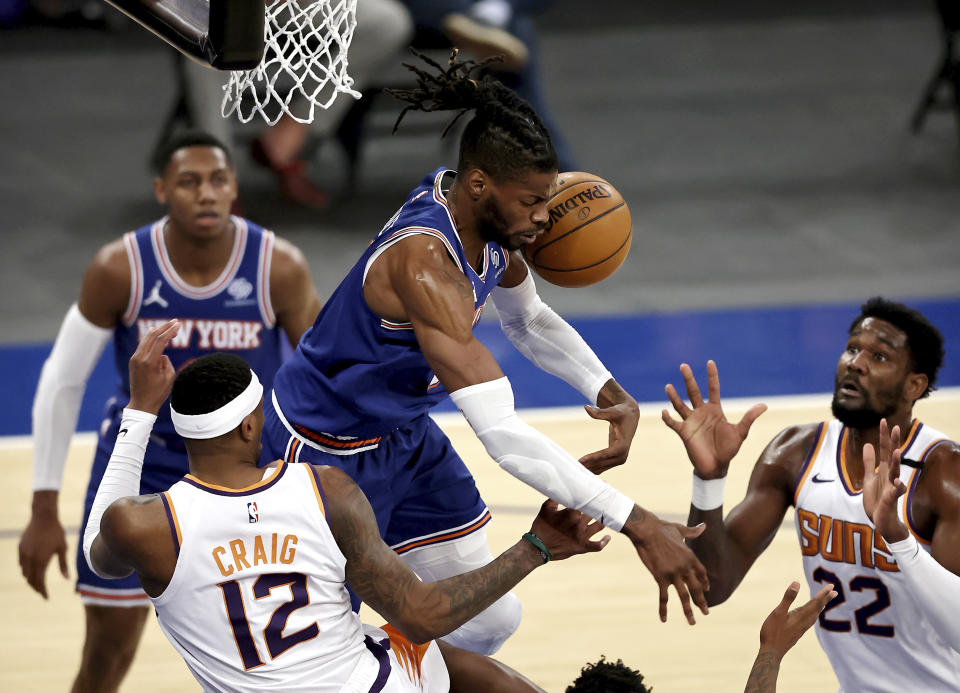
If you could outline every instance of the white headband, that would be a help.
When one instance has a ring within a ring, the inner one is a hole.
[[[263,388],[255,373],[251,370],[251,381],[243,392],[220,408],[208,413],[193,415],[180,414],[170,407],[172,422],[177,433],[184,438],[195,439],[210,439],[224,434],[236,428],[246,416],[253,412],[260,403],[263,393]]]

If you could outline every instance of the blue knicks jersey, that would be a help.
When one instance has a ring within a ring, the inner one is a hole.
[[[276,376],[274,394],[279,413],[288,430],[315,447],[339,454],[348,454],[376,446],[379,437],[425,413],[446,396],[421,351],[411,324],[390,322],[373,313],[364,299],[363,286],[367,271],[379,255],[394,244],[414,234],[424,234],[440,238],[453,261],[472,283],[476,325],[487,297],[500,280],[508,262],[507,250],[492,242],[485,245],[481,269],[478,273],[466,258],[444,190],[456,173],[441,168],[426,176],[399,211],[384,226],[329,299],[312,327],[301,339],[294,356],[285,363]]]
[[[272,309],[269,292],[270,264],[274,242],[273,233],[235,215],[232,219],[235,229],[232,253],[221,274],[205,287],[194,287],[181,279],[171,263],[163,238],[166,218],[124,235],[123,240],[130,264],[131,278],[131,294],[125,314],[115,330],[114,343],[116,367],[122,379],[117,400],[123,405],[130,399],[128,363],[142,336],[152,328],[174,318],[180,321],[180,330],[166,351],[177,372],[190,361],[205,354],[220,351],[235,353],[249,363],[268,390],[281,361],[281,338]],[[176,437],[166,403],[160,410],[153,434],[165,437]]]

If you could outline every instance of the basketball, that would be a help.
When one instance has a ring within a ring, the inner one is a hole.
[[[550,218],[544,231],[534,243],[523,247],[523,254],[529,266],[540,276],[551,283],[565,287],[582,287],[602,281],[613,274],[624,261],[631,245],[632,227],[629,209],[621,194],[607,181],[593,174],[582,172],[559,173],[557,190],[548,202]]]

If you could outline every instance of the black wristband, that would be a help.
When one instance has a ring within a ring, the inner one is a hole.
[[[540,551],[544,564],[550,561],[552,557],[550,551],[542,540],[534,533],[531,531],[522,535],[522,539],[526,540],[535,546]]]

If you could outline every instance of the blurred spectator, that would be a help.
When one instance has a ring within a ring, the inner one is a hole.
[[[331,135],[353,103],[352,97],[341,94],[328,109],[316,109],[313,124],[302,124],[285,114],[275,126],[265,128],[252,143],[251,151],[255,161],[273,172],[284,196],[295,203],[317,208],[325,206],[327,199],[326,193],[309,179],[303,152],[308,135],[312,133],[325,138]],[[400,0],[358,0],[357,24],[349,51],[349,74],[354,80],[354,88],[360,91],[388,64],[396,59],[412,37],[413,25],[409,14]],[[231,142],[232,121],[221,117],[222,86],[226,80],[223,73],[210,69],[180,57],[183,70],[183,87],[193,126],[211,133],[223,141]]]

